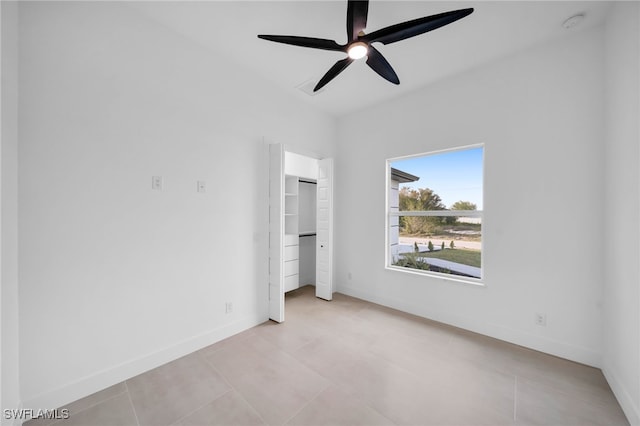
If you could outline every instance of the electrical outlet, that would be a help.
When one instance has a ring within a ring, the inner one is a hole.
[[[541,326],[546,326],[547,322],[547,319],[546,314],[542,313],[536,313],[535,316],[535,324]]]
[[[232,302],[226,302],[225,307],[225,313],[228,314],[233,312],[233,306]]]

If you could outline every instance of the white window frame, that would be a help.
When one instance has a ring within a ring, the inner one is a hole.
[[[417,275],[434,277],[450,281],[470,284],[484,286],[484,259],[485,255],[484,246],[484,232],[482,233],[481,244],[481,259],[480,278],[469,277],[452,274],[416,269],[393,265],[393,260],[390,237],[391,229],[391,224],[397,221],[402,216],[425,217],[449,217],[453,216],[464,217],[476,217],[481,219],[481,223],[484,228],[484,190],[485,158],[486,150],[483,143],[470,145],[391,158],[386,160],[385,219],[385,269],[400,272]],[[419,157],[423,157],[451,152],[467,150],[475,148],[483,148],[483,153],[482,160],[483,210],[442,210],[420,211],[399,211],[399,208],[392,208],[390,205],[390,195],[392,191],[391,184],[391,164],[396,161]]]

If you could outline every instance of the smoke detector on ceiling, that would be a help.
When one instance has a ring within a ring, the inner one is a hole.
[[[568,30],[578,25],[584,20],[585,16],[583,13],[579,13],[581,14],[576,14],[570,17],[563,22],[562,27]]]

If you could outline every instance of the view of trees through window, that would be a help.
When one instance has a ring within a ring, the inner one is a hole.
[[[480,279],[482,275],[482,184],[483,149],[480,145],[474,147],[393,160],[389,162],[391,182],[389,201],[389,219],[390,265],[413,269]]]

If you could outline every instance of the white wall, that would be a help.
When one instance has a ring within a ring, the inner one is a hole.
[[[25,3],[20,3],[20,141],[19,150],[21,387],[25,407],[55,407],[141,372],[267,319],[268,259],[268,156],[262,137],[323,156],[332,156],[336,129],[334,120],[296,102],[248,71],[233,65],[233,60],[202,49],[117,2]],[[164,176],[164,192],[151,191],[151,176]],[[207,193],[196,193],[196,180],[207,181]],[[225,301],[233,301],[234,313],[225,315]]]
[[[616,6],[607,28],[605,57],[602,31],[594,30],[536,48],[441,82],[399,100],[346,117],[339,126],[339,148],[334,148],[335,122],[295,102],[241,68],[223,69],[223,60],[117,3],[20,4],[19,212],[20,216],[20,335],[22,399],[27,407],[61,405],[266,319],[266,155],[261,136],[306,152],[336,157],[336,278],[339,291],[603,368],[628,417],[639,424],[639,337],[638,252],[638,229],[638,130],[623,117],[639,116],[626,82],[635,82],[624,28],[637,31],[638,23],[626,9],[637,5]],[[384,166],[385,158],[478,142],[486,143],[485,220],[485,288],[384,270]],[[12,216],[16,194],[8,177],[16,161],[4,104],[16,101],[4,80],[17,70],[6,49],[7,2],[2,2],[2,122],[2,407],[18,404],[17,375],[4,374],[17,364],[17,310],[7,309],[17,288],[9,281]],[[608,204],[631,200],[631,209],[609,215],[595,202],[606,188]],[[165,192],[150,191],[151,175],[164,175]],[[534,311],[549,315],[546,329],[533,325]],[[628,269],[603,268],[601,262],[618,264],[629,255]],[[195,180],[207,180],[207,194],[195,193]],[[224,315],[224,301],[234,301],[234,314]],[[603,80],[606,84],[607,129],[605,138]],[[629,162],[631,169],[616,167],[617,161]]]
[[[18,128],[17,106],[18,64],[18,43],[17,34],[18,12],[17,3],[4,1],[0,3],[1,41],[1,103],[0,112],[2,129],[0,138],[1,174],[1,221],[0,225],[1,239],[1,266],[0,309],[1,316],[0,345],[0,406],[3,410],[7,408],[18,408],[20,404],[19,377],[18,326],[18,222],[17,170]],[[13,423],[3,415],[0,421],[3,425]]]
[[[603,32],[601,28],[571,35],[429,86],[409,96],[347,116],[339,121],[336,170],[336,272],[338,291],[591,365],[601,365],[603,250],[602,215],[603,91]],[[484,256],[484,287],[394,271],[385,270],[385,159],[478,143],[485,143]],[[535,312],[547,313],[547,327],[534,325]]]
[[[605,32],[606,48],[605,87],[606,91],[605,176],[606,211],[604,216],[605,244],[604,258],[606,267],[604,294],[604,314],[603,371],[617,398],[631,423],[636,425],[640,424],[640,195],[640,104],[640,8],[637,2],[618,2],[614,7],[608,19]]]

